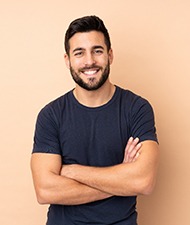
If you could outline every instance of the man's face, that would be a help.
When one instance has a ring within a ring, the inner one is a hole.
[[[101,32],[93,31],[87,32],[77,33],[69,40],[70,48],[70,54],[65,56],[67,66],[70,70],[72,76],[75,82],[81,87],[87,90],[96,90],[102,86],[105,83],[109,76],[110,68],[110,64],[112,63],[113,57],[112,50],[107,51],[107,47],[105,43],[104,36]]]

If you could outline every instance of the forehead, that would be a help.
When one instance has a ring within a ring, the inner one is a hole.
[[[80,32],[75,34],[71,37],[69,41],[70,49],[71,51],[75,49],[76,48],[82,48],[86,49],[91,48],[94,46],[103,46],[101,47],[106,48],[106,46],[104,36],[102,32],[95,31],[92,31],[88,32]]]

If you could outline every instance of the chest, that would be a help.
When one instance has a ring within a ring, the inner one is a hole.
[[[60,144],[62,152],[63,159],[63,163],[67,164],[76,163],[85,165],[98,166],[108,166],[117,164],[122,162],[126,143],[129,137],[129,127],[128,122],[125,115],[120,107],[114,107],[105,110],[95,111],[85,111],[80,109],[71,110],[63,115],[60,131]]]

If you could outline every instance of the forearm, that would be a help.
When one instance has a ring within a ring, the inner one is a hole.
[[[49,176],[47,181],[40,187],[40,186],[36,187],[37,198],[39,203],[42,204],[54,204],[71,205],[75,205],[87,203],[99,200],[105,199],[111,196],[110,194],[101,191],[71,179],[57,175],[53,174]]]
[[[60,171],[62,166],[61,159],[60,155],[52,154],[38,153],[32,154],[31,163],[31,167],[34,184],[36,193],[37,199],[40,204],[54,204],[73,205],[82,204],[99,200],[104,199],[110,197],[110,195],[74,180],[61,176]]]
[[[69,172],[65,175],[77,181],[97,189],[111,194],[112,195],[126,196],[130,196],[137,195],[138,191],[134,187],[139,184],[135,184],[135,178],[133,181],[133,185],[131,185],[131,181],[127,182],[126,177],[126,165],[122,164],[117,165],[109,167],[91,167],[78,165],[74,165],[70,166],[70,172]],[[132,176],[131,178],[128,172],[128,179],[132,180]]]
[[[147,142],[143,144],[144,146],[144,151],[142,150],[141,156],[135,162],[129,163],[122,163],[114,166],[106,167],[95,167],[76,165],[70,165],[62,168],[62,174],[65,176],[87,185],[97,189],[104,192],[109,193],[112,195],[131,196],[141,194],[150,194],[152,191],[154,186],[157,168],[157,157],[158,153],[157,148],[157,144],[153,142]]]

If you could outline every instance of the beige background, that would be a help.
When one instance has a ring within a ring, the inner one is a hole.
[[[0,188],[0,225],[40,225],[45,224],[47,206],[41,206],[36,202],[29,165],[35,121],[38,112],[44,105],[72,88],[74,84],[64,63],[62,44],[62,37],[68,25],[73,19],[86,15],[96,14],[103,19],[110,32],[115,58],[112,67],[111,81],[116,84],[132,90],[148,99],[154,107],[159,138],[161,155],[157,186],[153,194],[148,197],[140,197],[138,206],[139,212],[139,225],[190,225],[190,165],[189,161],[190,155],[190,105],[189,101],[190,93],[190,0],[96,0],[92,1],[88,0],[53,1],[49,0],[0,0],[0,100],[1,108],[0,112],[1,140],[0,175],[1,179]]]

